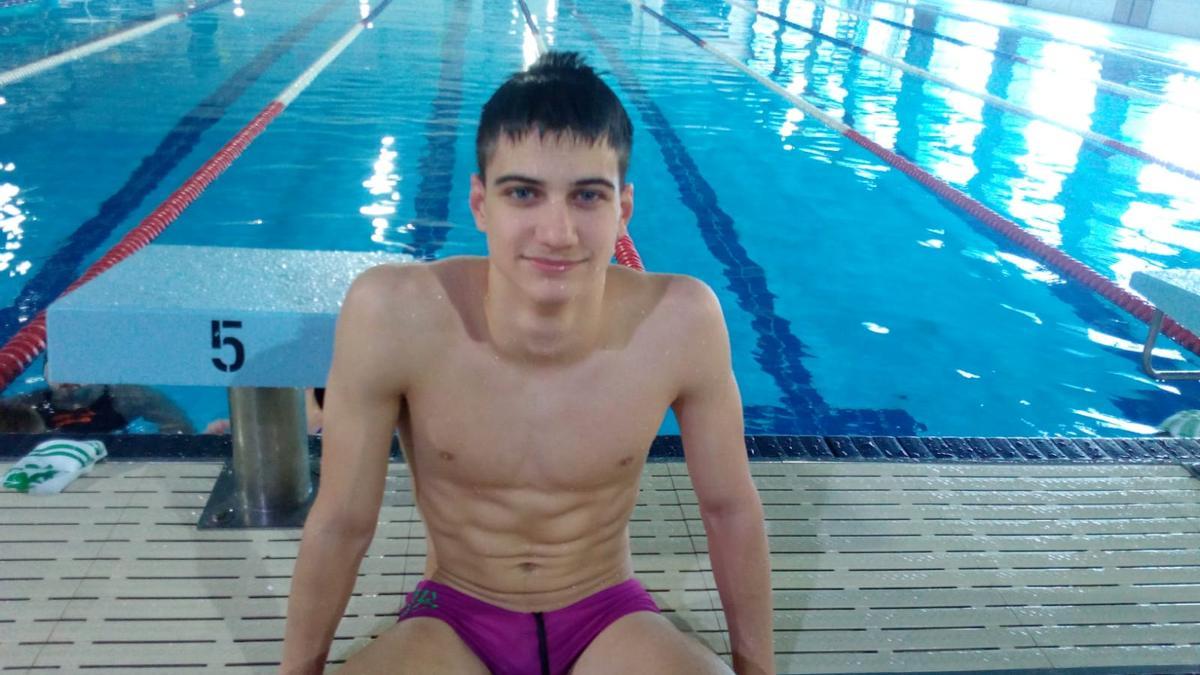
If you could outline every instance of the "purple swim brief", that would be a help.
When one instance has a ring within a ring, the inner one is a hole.
[[[561,675],[568,672],[583,651],[600,632],[621,617],[639,611],[660,612],[652,598],[638,580],[630,579],[595,593],[564,608],[547,612],[523,613],[500,608],[439,583],[423,580],[408,597],[406,605],[400,610],[398,621],[420,617],[436,618],[450,625],[494,675]]]

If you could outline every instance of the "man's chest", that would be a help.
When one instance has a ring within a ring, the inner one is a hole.
[[[635,360],[598,357],[570,368],[531,370],[516,369],[469,355],[441,362],[407,397],[414,460],[425,470],[458,481],[509,487],[528,485],[542,488],[585,489],[640,471],[647,450],[674,395],[671,379],[659,366]]]

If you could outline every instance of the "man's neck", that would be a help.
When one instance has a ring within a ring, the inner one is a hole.
[[[600,341],[603,327],[604,282],[587,293],[561,303],[544,304],[535,302],[502,277],[491,272],[487,275],[483,304],[488,331],[495,349],[503,356],[539,365],[574,362],[587,356]]]

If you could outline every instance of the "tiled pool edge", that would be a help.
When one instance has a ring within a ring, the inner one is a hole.
[[[786,461],[790,460],[931,463],[977,462],[1023,464],[1027,463],[1080,464],[1113,463],[1175,463],[1200,461],[1200,440],[1167,438],[1129,438],[961,437],[817,436],[786,436],[754,435],[745,437],[752,461]],[[659,436],[652,447],[651,458],[683,459],[682,443],[679,436]]]
[[[844,461],[916,463],[1115,464],[1132,463],[1157,464],[1200,463],[1200,439],[1150,438],[1017,438],[842,436],[796,436],[746,435],[746,444],[752,461]],[[112,460],[170,461],[223,460],[231,456],[230,436],[224,435],[139,435],[81,435],[74,438],[94,438],[105,442]],[[17,459],[50,435],[0,434],[0,459]],[[650,462],[668,462],[683,460],[683,448],[679,435],[657,436],[650,449]],[[320,438],[309,437],[310,454],[320,455]],[[393,442],[392,457],[401,460],[397,444]]]

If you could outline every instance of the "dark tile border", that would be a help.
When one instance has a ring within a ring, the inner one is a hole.
[[[789,460],[859,462],[1059,464],[1171,464],[1200,462],[1200,439],[1145,438],[1094,439],[1090,438],[1018,438],[819,436],[780,436],[756,435],[745,437],[751,461],[785,461]],[[650,461],[674,461],[684,456],[680,436],[659,436],[651,446]]]
[[[746,435],[746,446],[751,461],[786,461],[793,460],[850,462],[1068,464],[1188,464],[1200,462],[1200,440],[1165,438],[1074,439],[1070,438],[873,437],[867,436],[790,436]],[[231,457],[231,441],[228,435],[96,435],[70,436],[104,440],[111,459],[153,461],[220,461]],[[0,460],[16,460],[50,435],[0,434]],[[664,462],[681,461],[684,457],[681,439],[678,435],[658,436],[650,448],[650,461]],[[320,455],[320,437],[309,437],[310,454]],[[391,454],[394,459],[403,461],[398,445],[393,438]]]
[[[104,441],[109,459],[121,461],[141,461],[160,462],[183,461],[224,461],[232,457],[232,444],[230,435],[139,434],[119,435],[97,434],[59,434],[49,435],[0,433],[0,470],[7,470],[7,464],[25,455],[39,443],[50,438],[94,439]],[[320,437],[310,435],[308,439],[310,456],[319,457],[321,448]],[[398,444],[394,438],[391,449],[393,459],[402,459]]]

